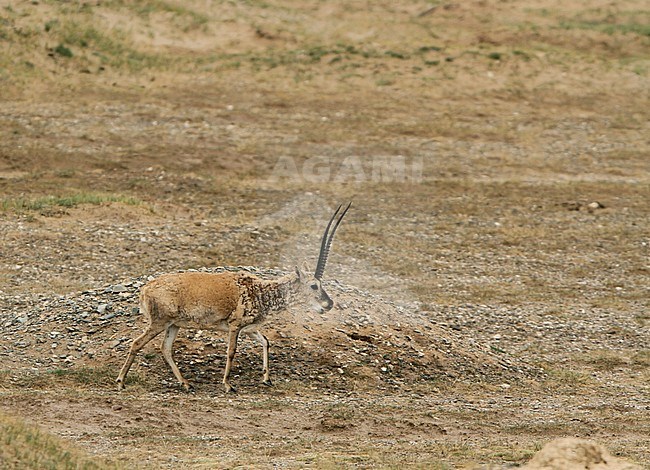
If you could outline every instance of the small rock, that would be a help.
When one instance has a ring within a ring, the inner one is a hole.
[[[594,201],[586,205],[586,206],[589,211],[593,211],[598,209],[602,209],[606,207],[598,201]]]

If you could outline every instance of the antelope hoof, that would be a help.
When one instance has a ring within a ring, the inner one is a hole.
[[[262,381],[262,384],[268,387],[272,387],[273,386],[273,382],[269,379]]]
[[[237,393],[237,389],[233,386],[229,384],[227,384],[225,385],[226,393],[230,393],[234,394]]]
[[[184,391],[189,393],[194,391],[194,387],[190,384],[188,383],[184,383],[183,382],[182,387]]]
[[[125,389],[125,386],[123,381],[119,379],[116,380],[118,390],[121,391]]]

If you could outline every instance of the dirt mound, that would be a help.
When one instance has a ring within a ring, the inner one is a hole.
[[[534,376],[537,371],[460,334],[431,322],[422,312],[400,306],[353,287],[330,280],[326,287],[336,302],[336,308],[324,315],[309,312],[304,308],[296,307],[268,321],[264,329],[272,343],[271,372],[275,380],[325,383],[330,387],[345,389],[362,385],[392,387],[438,380],[503,381]],[[118,284],[66,296],[24,295],[5,297],[0,322],[5,332],[0,341],[0,366],[23,375],[36,374],[46,370],[107,366],[118,370],[132,340],[144,327],[138,311],[138,290],[148,279],[134,278]],[[206,331],[182,330],[175,345],[178,362],[188,379],[199,388],[218,386],[223,368],[225,347],[223,334]],[[260,352],[253,342],[243,339],[239,348],[233,378],[245,386],[256,384],[261,366]],[[170,386],[176,386],[171,373],[157,353],[159,341],[153,340],[138,357],[134,370],[147,375],[153,374]],[[216,272],[226,269],[254,272],[263,277],[275,277],[283,274],[280,270],[238,267],[211,269]]]
[[[621,460],[612,456],[605,448],[591,441],[573,438],[563,438],[552,441],[543,447],[524,468],[530,470],[582,470],[586,469],[595,470],[640,470],[641,467]]]

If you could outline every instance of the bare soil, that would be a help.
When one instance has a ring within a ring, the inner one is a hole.
[[[0,408],[128,468],[341,467],[509,468],[524,465],[552,438],[571,437],[593,440],[624,461],[650,469],[650,187],[647,12],[642,2],[559,4],[554,2],[378,3],[359,5],[340,2],[159,2],[146,11],[124,2],[91,3],[21,2],[1,10],[0,39],[8,44],[0,59]],[[243,340],[236,361],[237,395],[225,395],[220,384],[225,348],[221,335],[183,330],[176,343],[175,358],[196,391],[183,394],[153,341],[137,359],[124,393],[113,384],[132,338],[142,329],[136,301],[138,287],[150,276],[164,272],[229,266],[273,276],[316,258],[320,234],[334,206],[351,199],[354,205],[339,231],[324,278],[336,307],[323,317],[297,307],[270,321],[272,388],[262,386],[259,346]]]

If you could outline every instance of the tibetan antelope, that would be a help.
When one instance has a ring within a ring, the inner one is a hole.
[[[292,273],[273,280],[265,280],[249,273],[229,272],[214,273],[190,272],[162,275],[144,285],[140,293],[140,310],[149,324],[143,334],[134,340],[117,380],[119,388],[123,389],[126,376],[139,350],[160,333],[165,332],[162,344],[162,354],[185,391],[192,387],[181,374],[172,356],[172,346],[180,327],[228,331],[227,355],[223,383],[227,393],[236,391],[229,381],[239,335],[243,333],[257,340],[263,347],[263,384],[270,385],[268,357],[269,341],[259,330],[260,325],[267,316],[281,311],[293,304],[308,302],[321,313],[332,309],[333,302],[321,284],[330,249],[336,230],[350,207],[350,202],[344,210],[340,205],[329,221],[321,240],[321,247],[314,275],[298,268]]]

